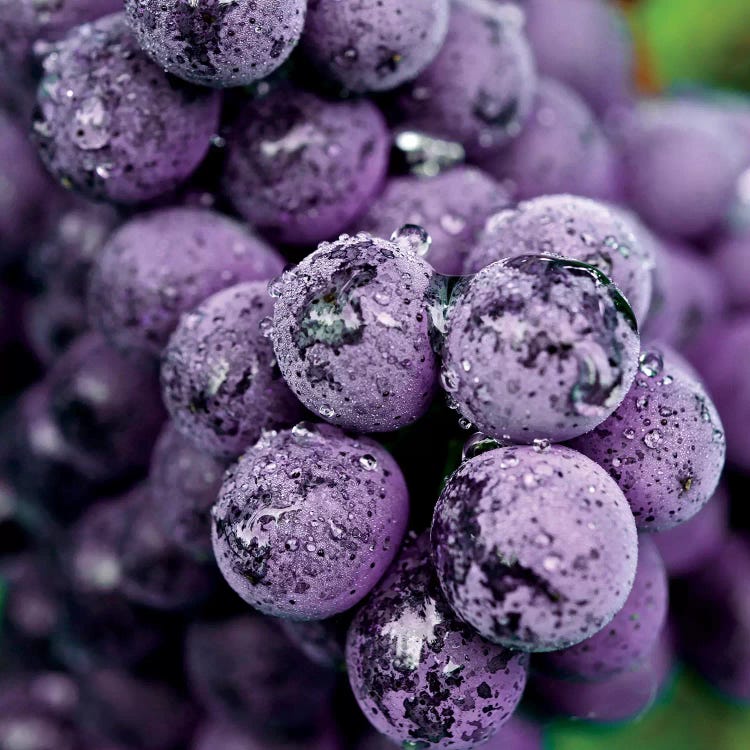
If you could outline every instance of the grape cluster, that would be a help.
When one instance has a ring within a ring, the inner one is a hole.
[[[679,656],[730,698],[750,702],[750,549],[737,499],[750,468],[750,195],[750,103],[703,93],[645,101],[633,90],[633,49],[616,8],[599,0],[263,0],[126,0],[123,12],[109,0],[8,0],[0,9],[0,123],[0,349],[8,365],[0,374],[0,575],[7,586],[0,657],[0,747],[10,750],[473,750],[541,750],[547,718],[563,716],[604,723],[633,719],[654,703]]]

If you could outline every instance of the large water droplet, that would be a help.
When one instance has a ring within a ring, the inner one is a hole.
[[[366,471],[372,471],[378,468],[378,464],[377,460],[373,455],[369,454],[365,454],[359,458],[359,463],[362,468]]]
[[[330,418],[335,416],[335,412],[333,408],[326,404],[322,404],[318,409],[318,412],[325,418]]]
[[[395,244],[402,250],[416,255],[420,257],[426,256],[432,244],[432,239],[428,233],[423,227],[413,224],[405,224],[391,234],[391,241]]]
[[[273,331],[273,318],[269,317],[265,317],[260,321],[259,325],[260,331],[263,337],[268,338],[270,337]]]
[[[664,366],[662,354],[655,350],[648,350],[643,352],[642,352],[639,358],[639,368],[642,373],[648,377],[657,377],[661,372]]]
[[[663,435],[661,431],[657,428],[651,430],[643,437],[643,441],[646,446],[652,449],[656,448],[662,443],[663,439]]]
[[[487,436],[480,432],[476,432],[468,439],[463,448],[462,453],[462,460],[466,460],[474,457],[491,450],[501,447],[501,443],[493,438]]]

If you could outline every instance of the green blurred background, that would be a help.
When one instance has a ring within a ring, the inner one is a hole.
[[[619,5],[625,9],[632,29],[638,58],[636,76],[639,88],[646,93],[658,93],[681,86],[708,86],[731,90],[750,91],[750,0],[620,0]],[[597,727],[574,721],[559,721],[549,727],[546,737],[547,750],[750,750],[750,708],[729,703],[694,675],[680,669],[655,706],[642,718],[623,726]]]

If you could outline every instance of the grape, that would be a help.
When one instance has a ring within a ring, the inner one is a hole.
[[[363,234],[342,238],[332,244],[323,244],[275,284],[277,299],[271,336],[282,375],[304,405],[329,421],[346,428],[364,432],[385,432],[409,425],[425,413],[434,395],[438,367],[430,341],[430,306],[436,303],[432,268],[412,251],[413,246],[419,252],[426,239],[419,227],[406,227],[393,243]]]
[[[652,531],[672,528],[694,516],[712,496],[718,483],[724,463],[726,442],[721,421],[712,401],[699,381],[668,348],[655,344],[644,347],[635,381],[624,400],[611,417],[590,433],[573,441],[571,445],[601,465],[615,479],[630,503],[639,529]]]
[[[719,485],[711,500],[694,516],[689,520],[675,528],[657,533],[652,537],[664,561],[667,570],[670,576],[683,576],[704,567],[708,562],[721,548],[728,536],[728,521],[729,495],[725,486]]]
[[[554,193],[568,193],[610,200],[617,198],[619,191],[616,154],[592,113],[576,93],[557,81],[543,77],[539,82],[532,111],[519,136],[503,149],[482,162],[482,166],[493,176],[507,185],[518,198],[525,199]]]
[[[543,750],[543,738],[541,728],[531,721],[523,718],[516,712],[503,727],[483,746],[484,750]]]
[[[356,226],[373,235],[386,238],[404,225],[422,226],[430,234],[431,244],[424,258],[439,272],[445,274],[461,274],[463,269],[463,259],[474,243],[486,219],[492,212],[508,206],[511,198],[501,186],[476,167],[458,166],[431,178],[407,176],[391,178],[380,196],[371,207],[367,214]]]
[[[366,211],[380,189],[387,169],[390,136],[380,111],[368,100],[327,101],[309,92],[282,86],[263,97],[246,102],[227,137],[227,154],[223,180],[224,191],[237,212],[272,240],[284,243],[306,245],[335,237]]]
[[[478,241],[469,253],[464,266],[465,273],[474,273],[492,262],[505,258],[529,254],[551,254],[582,261],[594,266],[612,279],[628,300],[638,320],[644,320],[651,300],[653,258],[653,248],[650,243],[640,241],[627,214],[589,199],[567,195],[550,195],[523,202],[515,208],[500,211],[490,217]]]
[[[215,722],[205,724],[199,731],[192,746],[192,750],[340,750],[340,744],[334,732],[330,730],[322,732],[319,736],[276,740],[259,742],[253,735],[229,724]]]
[[[604,274],[586,263],[547,256],[523,255],[490,264],[455,292],[448,312],[443,357],[443,384],[463,418],[491,437],[530,443],[537,438],[560,442],[591,430],[611,414],[624,397],[636,371],[639,339],[634,314],[623,296]]]
[[[748,216],[728,227],[714,244],[712,248],[714,267],[718,272],[721,283],[720,291],[717,290],[720,302],[727,301],[732,308],[746,310],[750,307],[748,300],[750,296],[750,273],[747,262],[750,257],[750,210]],[[703,267],[708,266],[705,276],[711,279],[711,267],[704,260]]]
[[[443,597],[429,557],[429,539],[424,535],[408,542],[394,566],[355,617],[347,637],[347,659],[350,683],[360,707],[375,728],[406,748],[451,748],[469,750],[489,739],[510,716],[519,701],[525,685],[528,657],[485,642],[476,632],[456,618]]]
[[[190,684],[196,696],[213,717],[245,728],[253,734],[262,736],[287,730],[311,727],[330,695],[334,678],[332,673],[309,662],[295,650],[283,635],[278,622],[257,616],[240,616],[219,623],[196,623],[190,626],[186,640],[186,667]]]
[[[205,155],[218,125],[220,102],[217,94],[171,80],[141,52],[121,12],[75,28],[43,61],[44,73],[38,90],[38,106],[33,128],[33,134],[46,167],[63,184],[93,198],[125,203],[137,203],[164,194],[179,185],[194,171]]]
[[[637,558],[637,538],[632,514],[617,484],[589,459],[564,446],[536,447],[497,448],[464,461],[446,483],[435,510],[432,531],[433,553],[440,581],[449,602],[461,618],[492,642],[527,651],[549,651],[573,646],[600,631],[623,606],[632,588]]]
[[[161,67],[179,77],[198,85],[218,87],[243,86],[265,78],[283,64],[299,40],[305,19],[306,0],[267,0],[262,3],[237,3],[214,0],[199,3],[155,0],[126,0],[125,9],[130,25],[144,51]]]
[[[624,22],[613,5],[596,0],[520,0],[526,16],[525,29],[540,72],[553,77],[576,90],[600,116],[628,106],[632,97],[631,75],[633,64],[632,45]]]
[[[218,501],[213,511],[213,543],[218,566],[232,588],[246,601],[264,613],[296,619],[324,619],[353,607],[371,590],[394,557],[404,533],[408,512],[408,493],[399,468],[384,448],[368,438],[350,438],[333,426],[300,424],[291,430],[265,436],[227,471]]]
[[[215,293],[189,314],[185,314],[162,354],[161,377],[163,399],[177,429],[197,447],[219,458],[234,458],[256,442],[263,430],[292,426],[303,417],[304,409],[278,373],[271,342],[264,335],[262,325],[270,322],[274,307],[265,282],[246,282]]]
[[[715,265],[689,245],[678,241],[662,238],[655,253],[654,290],[651,307],[643,329],[643,338],[654,340],[682,349],[691,344],[701,333],[706,326],[720,318],[724,310],[726,295],[721,276]],[[743,271],[741,266],[732,271],[739,277]]]
[[[181,314],[190,311],[211,294],[239,282],[271,278],[281,270],[284,262],[277,253],[235,221],[207,209],[178,207],[160,210],[136,216],[114,233],[97,258],[90,281],[89,307],[92,324],[122,349],[142,349],[158,355],[177,325]]]
[[[485,3],[470,0],[453,4],[445,43],[434,61],[399,93],[398,102],[404,128],[463,143],[469,154],[478,158],[500,147],[518,134],[531,111],[536,82],[533,59],[522,29],[522,15],[509,4],[490,7]]]
[[[638,561],[633,587],[624,605],[607,626],[586,640],[569,648],[543,655],[535,665],[554,676],[590,681],[598,681],[630,669],[644,661],[655,647],[666,618],[668,602],[667,579],[664,565],[657,546],[649,536],[641,536],[639,540]]]
[[[210,556],[212,552],[210,511],[218,495],[225,465],[196,447],[176,429],[172,423],[168,423],[162,431],[153,451],[149,476],[154,516],[167,538],[185,553],[200,558]]]
[[[653,102],[642,105],[624,134],[622,162],[626,196],[630,205],[640,214],[642,219],[656,230],[667,235],[684,238],[699,237],[717,225],[728,209],[738,177],[745,165],[745,150],[734,131],[725,123],[699,107],[686,102]]]
[[[529,690],[539,697],[547,709],[556,714],[598,723],[613,723],[635,720],[652,706],[668,679],[673,667],[673,653],[668,630],[665,629],[651,654],[645,662],[634,669],[625,671],[601,681],[588,683],[572,683],[565,680],[550,677],[534,676]]]
[[[309,3],[303,43],[305,53],[321,72],[353,91],[381,91],[393,88],[414,78],[434,59],[444,41],[448,28],[449,0],[430,0],[418,3],[405,3],[398,0],[385,0],[361,3],[343,8],[335,3],[323,1]]]
[[[735,535],[730,537],[704,565],[677,583],[673,588],[673,609],[681,654],[716,688],[734,700],[750,702],[750,623],[747,605],[750,581],[750,549],[746,538]]]

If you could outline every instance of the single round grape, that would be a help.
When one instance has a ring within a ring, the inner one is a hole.
[[[63,184],[93,198],[125,203],[136,203],[156,197],[171,190],[184,181],[201,162],[218,127],[220,100],[217,94],[168,78],[158,66],[147,59],[127,26],[124,14],[116,13],[76,28],[43,60],[44,74],[40,82],[33,134],[46,167]]]
[[[430,341],[430,307],[435,304],[436,287],[432,268],[411,249],[424,247],[426,235],[419,227],[407,228],[394,243],[364,234],[342,238],[332,244],[325,243],[274,284],[274,294],[278,294],[271,336],[282,376],[305,406],[326,419],[345,428],[363,432],[387,432],[412,423],[426,412],[435,392],[438,366]]]
[[[69,562],[70,574],[74,589],[83,593],[102,594],[119,592],[135,603],[162,610],[177,610],[201,601],[209,592],[214,580],[209,569],[196,563],[168,542],[153,517],[150,489],[147,485],[138,485],[126,495],[94,506],[78,522],[73,533]]]
[[[306,0],[266,0],[262,3],[250,2],[235,3],[218,0],[196,3],[177,0],[125,0],[125,10],[129,23],[144,51],[163,69],[191,83],[220,88],[247,85],[265,78],[283,64],[299,41],[305,20]]]
[[[542,438],[558,443],[589,431],[609,416],[625,396],[637,369],[639,340],[634,314],[619,290],[599,270],[583,262],[538,255],[523,255],[490,264],[456,290],[448,310],[443,356],[443,385],[463,418],[491,437],[526,443]]]
[[[635,720],[650,708],[667,682],[674,665],[673,647],[666,628],[646,661],[634,669],[621,672],[603,680],[587,683],[574,683],[561,679],[536,675],[530,685],[530,692],[538,697],[548,711],[566,718],[573,718],[596,723],[615,723]]]
[[[405,748],[454,748],[458,750],[471,750],[490,738],[508,719],[519,702],[525,685],[528,657],[487,642],[454,615],[443,596],[431,562],[427,534],[408,542],[395,564],[355,617],[347,637],[347,660],[350,683],[362,711],[375,728]]]
[[[526,651],[549,651],[573,646],[600,631],[623,606],[633,585],[637,559],[637,536],[632,514],[618,486],[594,462],[564,446],[535,447],[521,446],[491,450],[466,460],[448,480],[436,506],[432,529],[433,555],[443,589],[452,608],[487,640]]]
[[[303,417],[304,409],[282,378],[275,361],[272,343],[264,334],[263,325],[271,322],[275,302],[268,294],[266,282],[246,282],[215,293],[193,311],[183,316],[162,354],[161,377],[163,399],[177,429],[199,449],[219,458],[234,458],[257,441],[263,430],[292,426]]]
[[[327,76],[339,82],[352,91],[363,92],[391,89],[416,77],[437,55],[444,41],[448,28],[449,0],[429,0],[425,2],[411,3],[400,0],[380,0],[342,6],[334,2],[317,0],[309,3],[302,47],[309,59]]]
[[[734,535],[725,541],[719,550],[700,568],[674,585],[672,606],[678,641],[683,657],[720,691],[736,701],[750,702],[750,625],[747,614],[747,603],[750,596],[750,545],[745,537]]]
[[[474,273],[495,261],[505,258],[531,254],[551,254],[585,262],[598,268],[616,284],[628,300],[638,321],[644,320],[650,304],[652,287],[653,249],[650,243],[640,242],[627,215],[609,206],[586,198],[569,195],[548,195],[520,203],[517,207],[500,211],[490,217],[476,244],[469,253],[464,268],[465,273]]]
[[[679,526],[653,535],[652,537],[663,559],[667,571],[670,576],[683,576],[704,567],[708,562],[721,548],[727,539],[729,531],[729,495],[726,487],[720,484],[710,501],[693,517]]]
[[[277,621],[257,616],[240,616],[220,622],[191,624],[187,632],[185,663],[190,684],[197,698],[212,716],[248,730],[254,735],[263,737],[287,729],[306,728],[314,725],[330,696],[334,682],[334,673],[310,663],[286,640]]]
[[[149,475],[154,515],[164,534],[181,550],[188,554],[201,558],[210,556],[212,552],[210,511],[218,496],[225,465],[202,450],[198,449],[169,422],[165,426],[153,450]]]
[[[177,325],[181,314],[190,311],[211,294],[239,282],[267,279],[279,273],[284,262],[276,252],[232,219],[206,209],[177,206],[136,216],[114,233],[98,256],[90,279],[89,306],[91,323],[122,349],[143,349],[158,355]]]
[[[78,339],[55,364],[48,376],[50,413],[63,437],[80,456],[87,459],[92,471],[97,473],[102,481],[122,478],[147,466],[153,446],[165,417],[160,397],[156,370],[150,360],[138,356],[127,358],[109,346],[99,334],[88,333]]]
[[[266,435],[228,470],[213,515],[213,545],[218,566],[232,588],[247,602],[266,614],[303,620],[327,618],[353,607],[372,589],[391,562],[404,535],[408,513],[408,493],[400,470],[386,450],[368,438],[350,438],[334,426],[301,424],[289,431]]]
[[[639,529],[650,531],[672,528],[694,516],[712,496],[718,484],[725,458],[726,442],[721,420],[710,397],[697,379],[668,348],[654,344],[645,347],[640,356],[638,373],[625,399],[612,415],[596,429],[572,442],[572,446],[602,466],[619,485],[629,502]]]
[[[270,740],[264,739],[260,740],[252,734],[230,724],[212,721],[199,729],[195,736],[192,746],[192,750],[340,750],[341,746],[335,732],[330,728],[312,737],[290,738],[283,738]]]
[[[596,0],[523,0],[522,5],[526,17],[525,30],[540,72],[559,80],[577,91],[599,115],[603,116],[615,110],[628,106],[633,98],[632,85],[633,50],[626,24],[615,6]]]
[[[299,621],[285,620],[281,622],[284,632],[292,643],[296,646],[313,662],[322,666],[341,671],[345,671],[345,646],[346,636],[351,620],[350,616],[344,615],[325,620],[311,621]]]
[[[480,2],[461,2],[452,4],[447,36],[435,60],[414,80],[399,93],[398,101],[404,127],[463,144],[469,154],[478,158],[497,149],[519,134],[531,111],[536,84],[535,69],[531,52],[522,30],[522,15],[511,4],[493,6]]]
[[[623,135],[622,162],[626,196],[629,203],[647,224],[667,235],[684,238],[699,237],[715,227],[728,211],[738,178],[746,164],[745,147],[734,131],[721,119],[688,102],[653,102],[642,105]]]
[[[619,191],[616,154],[593,114],[578,94],[555,80],[544,78],[539,81],[532,111],[519,136],[504,148],[484,161],[483,166],[493,176],[511,189],[518,198],[525,199],[549,194],[568,193],[608,200],[617,198]]]
[[[227,138],[227,154],[223,180],[224,191],[238,213],[265,235],[278,242],[306,245],[335,237],[366,211],[380,189],[386,172],[390,145],[390,136],[380,111],[369,100],[327,101],[311,93],[287,87],[281,87],[264,97],[249,101],[240,112]]]
[[[652,538],[647,535],[639,538],[638,561],[633,586],[624,605],[607,626],[586,640],[569,648],[543,655],[536,664],[540,669],[559,677],[589,681],[598,681],[632,668],[648,658],[655,647],[666,618],[668,602],[667,578],[664,563]]]
[[[497,182],[475,167],[459,166],[432,177],[405,176],[390,178],[384,191],[356,226],[372,235],[387,238],[404,225],[422,226],[432,239],[429,248],[424,257],[437,272],[444,274],[462,274],[464,258],[476,240],[488,215],[510,205],[510,196]]]
[[[654,286],[651,307],[643,329],[643,339],[659,341],[682,350],[694,341],[706,326],[721,318],[727,298],[726,287],[717,266],[690,246],[678,241],[661,238],[655,255]],[[743,266],[739,266],[732,272],[741,278]]]

